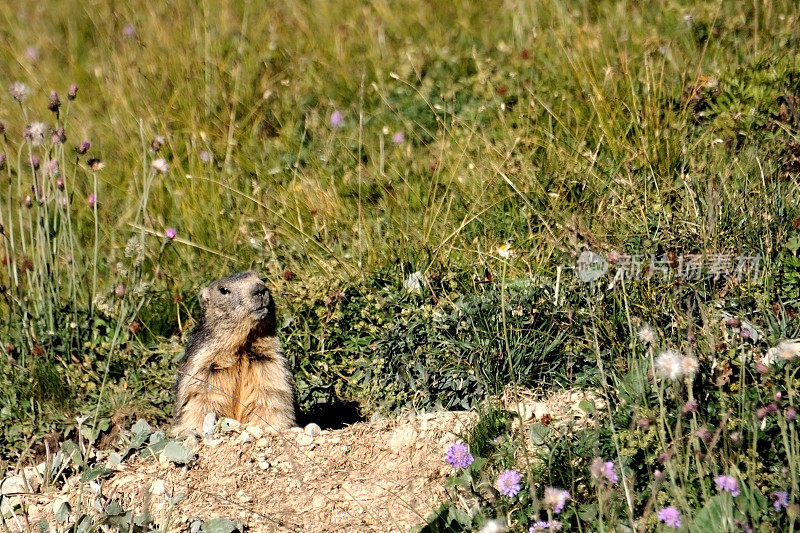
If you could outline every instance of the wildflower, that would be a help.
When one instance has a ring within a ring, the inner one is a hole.
[[[552,508],[555,514],[559,514],[568,500],[571,499],[569,492],[565,490],[552,487],[546,487],[544,493],[544,505]]]
[[[764,362],[760,361],[755,361],[754,364],[756,371],[763,375],[768,373],[769,371],[769,367]]]
[[[18,81],[13,83],[10,87],[10,92],[13,99],[21,103],[29,94],[29,88],[23,83]]]
[[[154,152],[158,152],[165,143],[165,139],[163,136],[157,135],[151,142],[151,148]]]
[[[27,195],[24,201],[24,203],[25,207],[30,208],[32,205],[32,200],[30,196],[31,195]]]
[[[655,366],[658,373],[663,377],[673,380],[680,378],[683,374],[683,368],[682,364],[683,356],[679,352],[672,350],[667,350],[658,355],[655,362]]]
[[[6,127],[4,122],[0,121],[0,135],[4,135],[5,133]]]
[[[177,234],[177,230],[174,228],[170,227],[165,230],[165,237],[170,241],[176,238]]]
[[[405,139],[404,133],[402,131],[398,131],[393,135],[392,140],[393,143],[398,145],[403,143]]]
[[[454,468],[466,468],[470,466],[474,460],[473,456],[469,452],[467,446],[462,443],[458,442],[451,445],[446,452],[445,457],[446,462],[450,464]]]
[[[135,31],[134,27],[130,24],[126,24],[126,25],[123,29],[123,36],[130,38],[134,37],[136,32]]]
[[[44,141],[44,136],[47,132],[47,128],[45,124],[41,122],[34,122],[27,126],[23,132],[23,136],[29,140],[33,146],[38,146]]]
[[[681,527],[681,523],[680,512],[674,507],[670,506],[660,509],[658,512],[658,520],[662,522],[666,525],[673,528],[678,529]]]
[[[800,341],[796,340],[782,340],[776,347],[770,348],[764,358],[764,362],[767,364],[771,364],[775,362],[778,357],[786,361],[790,361],[796,358],[800,355]]]
[[[697,371],[699,366],[698,360],[696,357],[689,355],[691,356],[684,356],[681,362],[681,369],[683,376],[690,378],[694,376]]]
[[[505,259],[509,259],[514,255],[514,251],[510,244],[507,243],[497,248],[497,254],[501,257]]]
[[[68,100],[72,101],[76,99],[77,94],[78,90],[78,85],[76,84],[72,84],[69,89],[67,96]]]
[[[61,127],[56,130],[51,136],[51,140],[53,144],[63,144],[66,140],[65,128]]]
[[[549,532],[560,531],[564,525],[560,521],[554,520],[549,522],[547,521],[538,521],[531,525],[528,531],[530,533],[536,533],[548,531]]]
[[[658,480],[662,479],[663,475],[663,473],[660,469],[656,469],[654,472],[654,476],[656,480]]]
[[[61,102],[57,91],[53,90],[50,94],[50,99],[48,105],[48,109],[54,113],[58,116],[59,111],[61,106]]]
[[[794,407],[790,407],[786,409],[785,414],[787,420],[791,421],[795,421],[797,413],[795,408]]]
[[[63,178],[59,178],[56,183],[58,189],[60,190],[64,190],[65,184],[64,180]]]
[[[0,153],[0,170],[4,170],[6,165],[6,161],[7,157],[5,153]]]
[[[30,62],[35,63],[39,58],[39,49],[34,46],[29,46],[25,48],[25,54]]]
[[[710,442],[713,436],[711,432],[705,424],[695,431],[694,435],[699,438],[706,443]]]
[[[335,128],[339,128],[343,126],[344,119],[343,115],[339,110],[335,110],[330,117],[330,123],[331,127]]]
[[[162,174],[166,174],[169,170],[169,165],[165,159],[161,158],[152,161],[152,168],[158,173]]]
[[[613,461],[605,461],[601,458],[597,456],[593,461],[590,467],[590,471],[595,480],[599,483],[602,482],[607,482],[613,485],[618,482],[618,478]]]
[[[83,155],[87,153],[91,146],[91,144],[88,140],[84,140],[75,150],[79,155]]]
[[[201,161],[206,164],[210,163],[213,159],[213,155],[210,152],[206,151],[201,151],[199,155]]]
[[[496,482],[498,490],[505,496],[513,497],[515,495],[520,491],[520,483],[521,477],[517,470],[504,470],[498,477]]]
[[[714,478],[714,481],[719,492],[726,491],[730,493],[734,497],[738,496],[740,493],[737,480],[733,476],[721,475]]]
[[[688,414],[696,412],[698,410],[699,404],[696,399],[691,399],[685,403],[682,409],[683,414]]]
[[[52,159],[47,161],[45,165],[45,171],[46,175],[50,177],[54,177],[59,175],[59,167],[58,160]]]
[[[780,511],[782,507],[783,508],[787,508],[789,504],[788,503],[788,493],[785,491],[777,491],[772,493],[774,499],[773,506],[776,511]]]
[[[105,167],[105,163],[100,160],[101,159],[96,158],[92,158],[87,161],[90,170],[94,171],[98,171],[103,169]]]
[[[88,201],[88,205],[91,207],[95,207],[96,205],[96,200],[97,202],[96,196],[93,192],[92,194],[90,194],[87,201]]]
[[[653,344],[656,339],[656,333],[654,329],[649,325],[645,324],[639,329],[637,334],[639,339],[646,344]]]
[[[498,520],[492,519],[486,521],[479,531],[479,533],[502,533],[508,530],[507,529],[504,523]]]
[[[116,296],[121,298],[122,297],[126,294],[126,289],[125,285],[121,284],[119,284],[115,289],[115,294]]]
[[[31,156],[29,160],[30,164],[34,171],[38,170],[40,166],[40,162],[37,156]]]

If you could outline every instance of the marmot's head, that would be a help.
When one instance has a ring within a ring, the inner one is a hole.
[[[248,338],[275,335],[275,309],[272,295],[265,284],[253,270],[234,274],[214,282],[200,292],[199,298],[203,312],[204,330],[214,336],[223,336],[227,342],[239,345],[245,342]]]

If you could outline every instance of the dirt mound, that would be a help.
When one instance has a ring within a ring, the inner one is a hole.
[[[293,429],[275,434],[256,427],[239,428],[236,421],[223,421],[211,439],[191,436],[180,441],[170,440],[140,421],[131,431],[127,451],[83,453],[94,457],[93,468],[81,467],[82,474],[69,477],[58,490],[41,481],[48,466],[44,464],[5,476],[2,487],[4,514],[13,518],[5,522],[23,531],[35,530],[42,519],[53,525],[73,524],[87,514],[95,523],[110,518],[138,522],[146,532],[146,524],[157,524],[163,530],[198,531],[203,522],[222,517],[241,523],[252,531],[405,531],[424,522],[446,497],[444,482],[453,469],[444,462],[444,450],[474,425],[478,415],[466,412],[437,412],[355,424],[339,430]],[[550,431],[567,431],[592,422],[586,412],[586,401],[598,407],[603,403],[594,394],[578,391],[561,391],[540,402],[530,392],[508,390],[501,401],[503,407],[520,415],[515,424],[524,436],[532,425],[547,425]],[[69,502],[70,517],[64,517],[63,501]],[[136,430],[140,423],[147,430]],[[60,523],[55,516],[61,509]]]
[[[297,428],[276,434],[264,434],[258,427],[233,430],[212,440],[188,438],[183,444],[190,446],[195,456],[190,468],[178,466],[161,454],[159,460],[134,456],[118,465],[104,479],[88,483],[72,477],[60,492],[26,495],[28,523],[33,526],[43,519],[54,525],[54,501],[66,495],[72,509],[91,509],[98,513],[116,501],[122,510],[148,510],[154,523],[173,530],[188,530],[195,519],[208,520],[220,516],[239,521],[253,531],[370,531],[405,530],[424,521],[444,498],[443,481],[452,469],[443,460],[443,450],[477,418],[471,413],[438,412],[399,419],[357,424],[341,430],[322,431],[315,435]]]

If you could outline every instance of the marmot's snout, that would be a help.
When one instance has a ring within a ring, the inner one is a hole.
[[[251,291],[252,313],[254,317],[259,320],[266,318],[269,313],[271,299],[271,295],[265,284],[259,279]]]

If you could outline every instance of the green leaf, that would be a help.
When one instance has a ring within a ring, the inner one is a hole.
[[[731,498],[723,493],[708,500],[702,509],[695,515],[693,523],[690,527],[690,531],[699,533],[718,530],[723,521],[723,517],[725,513],[726,498]]]
[[[81,452],[77,445],[71,440],[68,440],[61,443],[61,450],[64,456],[72,459],[78,469],[85,468],[86,465]]]
[[[105,513],[110,516],[115,516],[119,515],[123,513],[123,509],[118,502],[112,501],[107,506],[105,509]]]
[[[164,448],[164,453],[167,459],[177,464],[186,464],[194,459],[194,452],[189,448],[176,441],[169,441]]]
[[[546,438],[550,433],[550,429],[546,426],[539,423],[530,426],[529,433],[532,445],[539,446],[545,444]]]
[[[205,522],[201,528],[201,531],[205,533],[232,533],[237,531],[241,531],[242,525],[229,519],[220,517]]]
[[[49,531],[49,525],[47,521],[45,520],[41,520],[37,525],[38,531],[41,533],[48,533]]]
[[[81,477],[81,481],[86,482],[92,481],[101,476],[108,474],[111,470],[103,466],[97,466],[87,470],[83,473]]]
[[[579,402],[578,407],[587,414],[594,414],[595,410],[595,406],[593,402],[587,400],[583,400]]]
[[[54,507],[54,516],[56,520],[63,523],[68,519],[71,512],[71,507],[69,503],[64,499],[60,501],[56,500]]]

